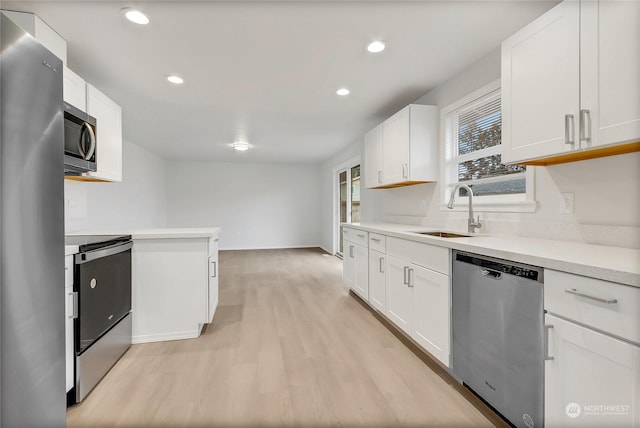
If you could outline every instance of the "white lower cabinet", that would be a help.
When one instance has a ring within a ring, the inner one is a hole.
[[[554,316],[546,314],[544,323],[548,326],[548,357],[553,359],[545,361],[545,427],[635,427],[640,426],[640,347]]]
[[[450,311],[451,289],[449,271],[450,249],[413,241],[372,233],[368,234],[369,242],[367,247],[367,233],[356,229],[344,228],[343,233],[345,245],[343,264],[343,280],[351,289],[381,313],[425,350],[448,367],[450,363],[451,334]]]
[[[450,349],[450,295],[449,276],[418,266],[411,266],[409,281],[413,288],[413,302],[414,324],[411,337],[435,357],[449,367]]]
[[[411,334],[411,327],[413,323],[412,317],[414,312],[413,291],[408,282],[408,273],[410,264],[403,260],[387,255],[387,309],[385,313],[390,320],[409,335]]]
[[[218,303],[219,274],[218,265],[218,247],[219,237],[209,239],[209,268],[208,291],[208,316],[207,314],[208,323],[212,322]]]
[[[368,233],[359,230],[347,228],[343,228],[343,240],[344,244],[343,265],[343,281],[353,291],[366,301],[369,301],[369,263]]]
[[[211,322],[218,303],[218,274],[217,237],[197,237],[169,238],[160,236],[156,238],[138,238],[134,235],[134,245],[132,255],[132,342],[139,343],[194,338],[199,336],[204,325]]]
[[[362,245],[347,241],[345,241],[346,249],[346,253],[344,254],[345,272],[344,279],[351,289],[362,298],[367,301],[369,300],[368,267],[368,248]]]
[[[372,306],[381,312],[385,314],[386,306],[386,283],[385,266],[386,262],[385,258],[385,254],[374,250],[369,250],[369,301]]]

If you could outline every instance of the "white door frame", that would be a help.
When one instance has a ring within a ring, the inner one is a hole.
[[[361,165],[361,155],[358,155],[340,164],[333,169],[333,187],[332,196],[333,213],[332,217],[333,231],[333,254],[338,254],[339,248],[340,221],[338,220],[340,207],[339,204],[339,173],[343,171],[349,172],[351,168],[357,165]],[[350,188],[351,177],[349,173],[347,173],[347,219],[351,219],[351,186]]]

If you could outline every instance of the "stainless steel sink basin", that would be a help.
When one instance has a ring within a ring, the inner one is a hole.
[[[448,232],[438,231],[432,231],[428,232],[413,232],[415,233],[432,236],[446,238],[455,238],[468,237],[472,237],[475,235],[461,234]]]

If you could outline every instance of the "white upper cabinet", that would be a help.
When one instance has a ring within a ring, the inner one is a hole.
[[[506,163],[518,162],[541,165],[638,150],[638,145],[619,145],[636,141],[640,139],[640,69],[640,50],[637,45],[640,35],[640,3],[619,1],[606,2],[588,1],[564,1],[502,43],[502,160]],[[595,146],[617,145],[614,150],[583,152]]]
[[[84,112],[86,112],[87,106],[87,85],[83,78],[78,75],[68,68],[64,66],[63,77],[63,98],[65,102],[79,109]]]
[[[1,11],[7,16],[35,38],[46,48],[63,61],[63,66],[66,66],[67,60],[67,43],[62,37],[37,16],[31,13],[10,11]]]
[[[502,162],[510,162],[531,159],[572,150],[578,145],[565,142],[565,120],[572,122],[574,129],[579,113],[579,3],[571,1],[565,1],[502,43]],[[575,132],[570,140],[575,142]]]
[[[364,136],[364,168],[365,188],[374,188],[382,185],[383,155],[383,136],[382,123],[368,132]]]
[[[122,181],[122,112],[120,106],[115,103],[101,92],[90,84],[87,84],[87,113],[91,116],[95,117],[97,121],[96,131],[97,137],[97,150],[96,155],[97,171],[88,173],[87,178],[103,181],[113,181],[117,182]]]
[[[585,130],[591,129],[590,142],[585,139],[582,143],[583,147],[608,145],[621,142],[640,141],[640,1],[586,1],[581,3],[581,109],[589,111],[591,123],[587,121]]]
[[[383,177],[384,183],[398,183],[409,180],[410,147],[411,135],[410,128],[411,124],[410,107],[407,107],[395,114],[391,117],[383,122]]]
[[[438,159],[437,122],[438,110],[436,106],[416,105],[409,105],[395,114],[365,135],[364,154],[365,184],[367,188],[385,188],[427,182],[438,181]]]

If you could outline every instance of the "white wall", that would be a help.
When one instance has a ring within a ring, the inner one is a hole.
[[[168,168],[168,222],[170,227],[218,226],[222,228],[220,243],[221,249],[244,249],[301,247],[318,246],[320,242],[320,169],[318,165],[298,164],[232,163],[171,161]]]
[[[640,181],[640,153],[629,154],[553,166],[536,168],[535,189],[537,207],[535,213],[479,213],[484,226],[479,232],[509,236],[525,236],[640,248],[640,193],[637,188]],[[361,209],[368,214],[363,217],[363,222],[390,222],[440,227],[462,231],[466,230],[467,212],[453,212],[442,208],[442,191],[438,182],[402,188],[364,191],[361,200]],[[442,108],[495,80],[500,78],[500,50],[496,49],[464,71],[421,97],[415,103],[437,105]],[[575,214],[560,214],[560,192],[572,192],[575,196]],[[323,242],[331,242],[331,231],[326,226],[331,220],[333,214],[323,209]],[[323,165],[323,186],[327,185],[331,172],[331,165],[341,161],[338,155]],[[330,204],[332,196],[326,190],[322,192],[326,207]]]
[[[167,199],[166,194],[166,172],[167,164],[164,159],[129,141],[123,139],[123,181],[118,183],[94,183],[65,180],[65,204],[70,201],[78,207],[70,212],[66,205],[65,228],[66,232],[86,230],[115,231],[134,228],[144,228],[165,227]]]

